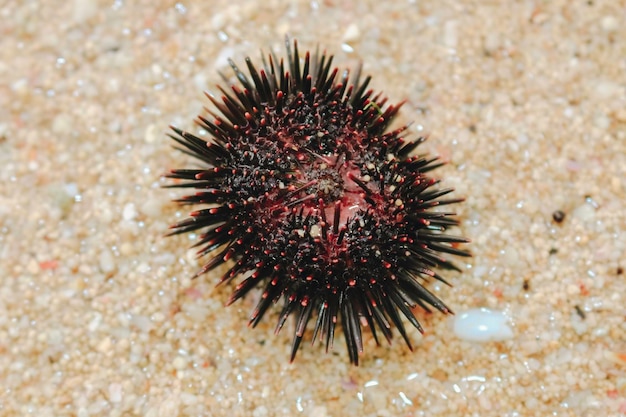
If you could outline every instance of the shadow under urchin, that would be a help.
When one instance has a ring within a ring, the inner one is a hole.
[[[297,42],[286,42],[287,60],[278,59],[272,54],[263,59],[260,71],[246,58],[247,76],[230,60],[231,66],[240,85],[220,86],[221,98],[206,94],[218,112],[207,110],[213,120],[198,115],[197,124],[210,135],[209,141],[174,127],[171,138],[179,144],[176,148],[202,162],[200,169],[175,169],[165,176],[177,181],[168,187],[195,189],[195,193],[175,201],[185,205],[201,206],[186,219],[172,226],[172,234],[199,231],[198,256],[210,257],[196,277],[230,260],[230,267],[219,282],[239,280],[227,304],[231,304],[258,286],[263,292],[250,318],[250,326],[256,326],[271,305],[283,300],[276,331],[280,331],[289,315],[296,317],[291,358],[293,362],[309,321],[314,320],[313,342],[319,337],[331,349],[337,324],[341,323],[351,363],[357,364],[362,348],[362,327],[369,327],[378,345],[378,331],[390,342],[394,325],[412,350],[401,316],[423,332],[412,310],[416,305],[430,312],[430,306],[446,314],[452,311],[421,283],[431,278],[446,282],[434,269],[458,269],[444,254],[470,256],[458,246],[468,240],[444,233],[447,229],[458,224],[453,213],[434,208],[460,202],[460,198],[445,198],[453,189],[440,189],[429,172],[443,164],[435,157],[410,155],[426,138],[405,139],[406,126],[389,132],[389,126],[402,104],[388,106],[386,98],[367,89],[370,77],[360,80],[360,67],[353,76],[332,67],[333,56],[318,52],[299,57]]]

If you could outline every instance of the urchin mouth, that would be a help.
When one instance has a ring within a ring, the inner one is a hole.
[[[310,186],[305,190],[307,194],[312,196],[307,205],[308,209],[316,212],[326,218],[338,223],[337,227],[345,226],[349,220],[358,210],[362,210],[367,204],[364,198],[362,190],[354,179],[360,177],[361,170],[354,162],[342,156],[335,155],[331,156],[318,158],[306,168],[301,169],[297,177],[305,179]],[[337,210],[340,211],[337,217]]]
[[[311,186],[306,189],[307,193],[313,194],[320,198],[326,203],[330,203],[339,200],[343,197],[345,190],[345,182],[340,170],[333,166],[329,166],[326,162],[322,162],[308,172],[302,173],[310,182]]]

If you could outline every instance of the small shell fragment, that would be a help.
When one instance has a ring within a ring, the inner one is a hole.
[[[501,341],[513,338],[513,332],[507,323],[507,317],[500,311],[483,308],[478,308],[469,310],[456,316],[455,316],[453,328],[456,335],[461,339],[469,341],[478,342]]]

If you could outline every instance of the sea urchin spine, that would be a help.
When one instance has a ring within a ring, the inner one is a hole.
[[[192,188],[198,191],[177,201],[183,204],[206,206],[190,213],[190,217],[172,226],[172,234],[200,231],[198,256],[211,255],[197,276],[230,260],[230,266],[220,282],[240,279],[227,304],[233,303],[257,286],[264,289],[249,321],[255,327],[270,306],[282,298],[284,302],[275,332],[280,330],[291,313],[296,315],[291,361],[295,356],[309,321],[314,317],[313,342],[318,337],[332,348],[336,325],[341,322],[351,362],[358,365],[358,355],[362,350],[362,327],[369,327],[377,344],[377,330],[390,342],[394,325],[411,349],[401,316],[423,332],[411,309],[418,305],[429,312],[430,305],[445,314],[451,310],[421,283],[431,277],[446,282],[434,269],[458,269],[443,254],[468,256],[468,252],[457,247],[468,240],[443,233],[456,224],[453,213],[433,209],[463,200],[444,197],[453,190],[437,188],[438,181],[427,174],[442,164],[437,158],[410,155],[426,139],[408,140],[403,137],[406,127],[388,132],[388,127],[402,105],[387,105],[387,99],[368,90],[369,76],[361,81],[358,72],[353,77],[332,67],[333,56],[322,54],[299,56],[296,41],[293,50],[287,41],[287,63],[271,54],[259,70],[246,58],[249,76],[229,62],[240,85],[230,85],[230,92],[220,86],[221,98],[207,95],[219,113],[208,110],[214,120],[199,116],[196,123],[210,135],[209,141],[174,127],[172,137],[179,149],[205,164],[201,169],[174,169],[166,176],[177,181],[171,187]]]

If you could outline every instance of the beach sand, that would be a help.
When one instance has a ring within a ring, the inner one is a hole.
[[[0,11],[0,416],[310,416],[626,416],[626,48],[625,1],[337,1],[116,1],[76,0],[67,2],[4,1]],[[461,262],[463,272],[447,275],[453,287],[433,283],[429,287],[456,312],[456,316],[416,312],[427,333],[408,330],[415,348],[411,353],[396,331],[393,346],[377,346],[367,331],[359,367],[350,366],[342,337],[327,355],[322,344],[304,342],[294,364],[289,363],[293,322],[278,336],[273,335],[279,308],[271,310],[255,330],[246,326],[258,292],[229,307],[223,307],[234,285],[215,286],[223,269],[190,280],[201,264],[191,249],[195,236],[164,237],[170,225],[188,213],[171,201],[183,192],[164,188],[163,172],[192,165],[190,158],[172,149],[167,133],[169,124],[194,131],[193,119],[209,104],[202,91],[215,91],[221,72],[230,77],[227,59],[260,58],[260,49],[283,55],[285,33],[298,40],[301,50],[320,48],[334,54],[337,66],[354,68],[361,61],[377,92],[382,90],[392,103],[407,100],[400,116],[413,137],[430,136],[420,151],[440,156],[450,163],[435,172],[467,202],[455,207],[474,256]],[[503,313],[511,335],[503,340],[478,343],[458,338],[453,329],[454,318],[476,307]],[[561,223],[552,219],[557,209],[566,214]]]

